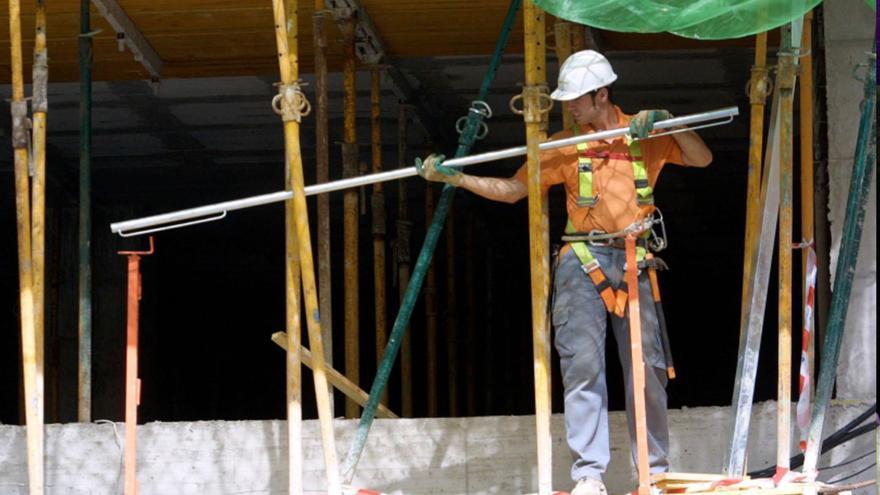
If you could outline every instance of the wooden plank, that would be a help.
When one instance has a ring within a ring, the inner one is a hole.
[[[708,482],[724,480],[729,478],[728,476],[720,474],[692,473],[670,472],[665,473],[658,473],[651,476],[652,483],[658,484],[662,482],[684,482],[688,481],[697,482]],[[745,477],[747,481],[750,477]]]
[[[369,397],[367,393],[351,382],[340,373],[330,366],[328,364],[325,369],[329,383],[361,406],[365,406]],[[287,338],[285,332],[277,332],[272,335],[272,341],[282,348],[287,350]],[[379,405],[377,412],[378,416],[384,418],[398,418],[398,416],[384,405]],[[312,366],[312,356],[310,352],[307,348],[301,347],[302,363],[311,368]]]

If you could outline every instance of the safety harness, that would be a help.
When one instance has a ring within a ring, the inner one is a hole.
[[[578,191],[577,206],[582,207],[593,207],[599,199],[599,194],[594,186],[593,173],[593,158],[606,158],[630,161],[632,165],[634,182],[639,208],[638,218],[633,225],[645,223],[654,211],[653,200],[653,190],[649,183],[647,170],[641,152],[640,143],[626,136],[626,143],[629,150],[625,153],[613,152],[592,149],[585,143],[577,143],[578,161]],[[593,232],[579,236],[569,217],[563,239],[567,241],[582,264],[582,268],[593,282],[608,311],[623,318],[628,296],[626,288],[614,288],[603,271],[598,261],[590,251],[588,244],[600,244],[624,237],[628,230],[612,234]],[[648,252],[647,247],[651,230],[647,227],[640,235],[636,250],[637,260],[642,265]],[[574,132],[577,136],[581,133],[580,126],[575,123]]]

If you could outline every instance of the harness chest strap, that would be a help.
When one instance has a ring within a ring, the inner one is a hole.
[[[634,185],[637,195],[637,201],[639,205],[653,205],[653,190],[649,183],[647,170],[642,155],[639,141],[633,141],[629,135],[625,139],[628,147],[628,153],[611,153],[607,151],[599,151],[592,149],[585,143],[578,143],[576,146],[578,158],[578,196],[576,202],[579,207],[593,207],[599,198],[594,194],[593,173],[593,158],[607,158],[627,160],[632,163]],[[581,135],[580,126],[576,124],[574,128],[574,135]]]

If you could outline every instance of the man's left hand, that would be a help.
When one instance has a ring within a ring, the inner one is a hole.
[[[653,109],[651,110],[643,110],[634,116],[630,122],[630,134],[633,138],[642,139],[647,137],[654,128],[655,122],[666,120],[672,118],[672,114],[669,111],[660,109]]]

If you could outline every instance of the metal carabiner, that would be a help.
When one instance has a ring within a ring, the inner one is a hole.
[[[668,247],[667,237],[664,218],[661,210],[655,207],[655,211],[659,218],[656,219],[652,219],[652,224],[650,232],[649,244],[652,251],[655,252],[659,252]],[[660,233],[659,236],[654,226],[659,224],[660,228]]]

